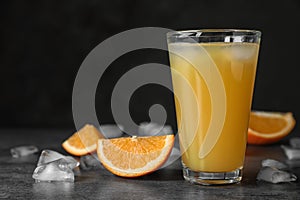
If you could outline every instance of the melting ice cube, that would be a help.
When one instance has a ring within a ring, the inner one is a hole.
[[[281,146],[281,147],[284,151],[285,155],[287,156],[289,160],[293,160],[300,159],[300,149],[292,148],[288,146],[282,145]]]
[[[252,58],[255,54],[256,50],[255,46],[251,45],[236,44],[229,47],[229,51],[231,56],[231,58],[238,60],[247,60]]]
[[[290,144],[291,147],[294,148],[300,149],[300,137],[296,137],[292,138],[289,140]]]
[[[35,153],[38,152],[38,148],[35,146],[31,145],[29,146],[20,146],[12,148],[10,150],[12,157],[16,158],[30,155]]]
[[[278,183],[287,182],[296,181],[297,177],[294,174],[284,171],[271,167],[264,167],[262,168],[261,168],[257,176],[257,180],[261,180],[272,183]]]
[[[171,126],[167,125],[164,126],[153,122],[144,122],[142,123],[141,123],[138,129],[138,135],[143,136],[148,136],[161,135],[172,134],[173,132]]]
[[[97,169],[103,168],[96,154],[92,154],[94,155],[90,155],[82,156],[80,159],[80,168],[84,170],[88,170]]]
[[[69,168],[72,169],[78,166],[79,166],[79,162],[72,157],[70,156],[65,156],[55,151],[51,150],[43,150],[39,158],[37,166],[43,165],[54,161],[59,159],[64,158],[64,159],[68,164]]]
[[[266,159],[264,160],[263,160],[261,164],[262,164],[262,167],[271,167],[279,169],[285,169],[289,167],[283,163],[276,160],[270,159]]]
[[[123,134],[124,127],[121,125],[105,124],[107,125],[101,125],[99,128],[102,134],[107,138],[112,138],[121,137]]]
[[[47,182],[55,181],[59,181],[74,182],[74,174],[72,170],[69,166],[69,164],[67,160],[63,158],[56,160],[46,164],[43,164],[37,167],[34,171],[32,176],[37,182],[44,181],[49,181]]]

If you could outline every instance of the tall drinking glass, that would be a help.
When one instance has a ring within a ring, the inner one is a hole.
[[[241,181],[247,138],[247,131],[252,100],[261,33],[253,30],[209,29],[205,30],[175,31],[167,34],[169,54],[176,110],[180,147],[182,155],[183,174],[185,179],[193,183],[207,185],[235,183]]]

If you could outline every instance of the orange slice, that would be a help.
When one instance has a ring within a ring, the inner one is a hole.
[[[248,132],[248,143],[251,144],[269,144],[277,142],[290,133],[293,128],[294,128],[295,124],[295,120],[291,112],[286,113],[270,112],[254,111],[250,113],[250,118]]]
[[[162,136],[158,136],[138,137],[137,136],[120,138],[108,139],[99,139],[98,144],[97,153],[100,160],[104,167],[112,173],[119,176],[126,177],[136,177],[148,174],[154,171],[164,164],[168,157],[171,151],[174,144],[174,135],[166,135]]]
[[[92,125],[87,124],[81,129],[75,133],[65,141],[62,143],[62,147],[69,153],[76,156],[81,156],[96,151],[98,139],[103,138],[105,137]]]

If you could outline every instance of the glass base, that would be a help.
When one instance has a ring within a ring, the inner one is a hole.
[[[191,183],[195,184],[206,185],[216,185],[231,184],[240,182],[242,179],[242,168],[237,169],[233,171],[227,172],[197,172],[193,171],[186,167],[184,167],[183,170],[183,175],[185,179]]]

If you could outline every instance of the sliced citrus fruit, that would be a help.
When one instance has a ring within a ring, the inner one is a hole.
[[[87,124],[81,129],[75,133],[70,137],[62,143],[62,147],[69,153],[76,156],[81,156],[96,151],[98,139],[103,138],[105,137],[92,125]]]
[[[165,135],[163,136],[158,136],[136,137],[137,136],[109,139],[99,139],[98,144],[97,152],[99,159],[105,168],[114,174],[119,176],[126,177],[136,177],[148,174],[154,171],[164,164],[168,157],[171,151],[174,144],[174,135]]]
[[[272,112],[252,111],[250,115],[250,118],[248,132],[248,143],[251,144],[269,144],[274,143],[280,140],[291,132],[295,125],[295,120],[291,112],[285,113]]]

